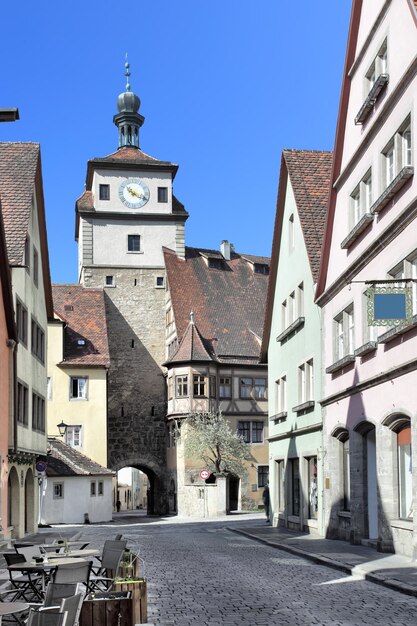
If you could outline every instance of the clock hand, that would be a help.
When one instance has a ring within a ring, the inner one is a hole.
[[[135,197],[137,197],[141,199],[144,197],[132,188],[133,187],[127,186],[127,191],[128,189],[129,194]]]

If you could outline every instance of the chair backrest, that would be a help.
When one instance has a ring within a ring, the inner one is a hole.
[[[15,548],[17,553],[23,555],[24,555],[26,561],[29,562],[33,560],[42,556],[41,550],[39,545],[35,545],[31,546],[27,546]]]
[[[107,569],[117,571],[122,556],[127,543],[127,541],[123,541],[107,540],[104,545],[102,556],[101,566]]]
[[[5,559],[8,566],[11,565],[21,563],[26,561],[24,555],[16,553],[3,553],[3,555]]]
[[[60,606],[60,611],[65,613],[66,611],[67,615],[65,626],[77,626],[85,594],[83,593],[79,593],[75,595],[64,599],[63,599]]]
[[[66,626],[66,620],[67,614],[60,611],[50,611],[46,612],[30,609],[27,626]]]
[[[122,540],[123,536],[122,534],[117,534],[115,538],[116,541],[118,541]]]
[[[83,583],[88,585],[89,581],[92,564],[92,561],[86,561],[82,563],[73,563],[57,566],[53,578],[53,583]]]
[[[44,602],[44,607],[59,606],[63,599],[76,595],[80,591],[80,587],[78,583],[61,583],[49,582],[46,590]]]

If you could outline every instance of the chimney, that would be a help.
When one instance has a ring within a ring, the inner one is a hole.
[[[229,243],[227,240],[223,240],[221,243],[220,249],[221,253],[226,261],[230,261],[231,259],[231,254],[232,250],[234,250],[233,244]]]

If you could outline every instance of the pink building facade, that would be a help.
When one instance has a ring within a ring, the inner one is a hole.
[[[356,542],[368,542],[382,551],[394,551],[411,556],[417,554],[417,514],[416,510],[417,468],[413,468],[412,458],[417,456],[417,282],[410,282],[413,298],[413,319],[407,325],[371,326],[368,322],[367,281],[417,279],[417,182],[414,176],[417,104],[417,10],[413,0],[363,2],[354,0],[351,19],[336,138],[331,190],[316,302],[322,307],[324,365],[322,398],[325,449],[324,500],[327,535]],[[388,283],[402,287],[405,283]]]

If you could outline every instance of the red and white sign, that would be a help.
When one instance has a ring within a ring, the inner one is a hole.
[[[208,470],[204,469],[200,471],[200,478],[204,480],[208,479],[211,474],[212,473]]]

